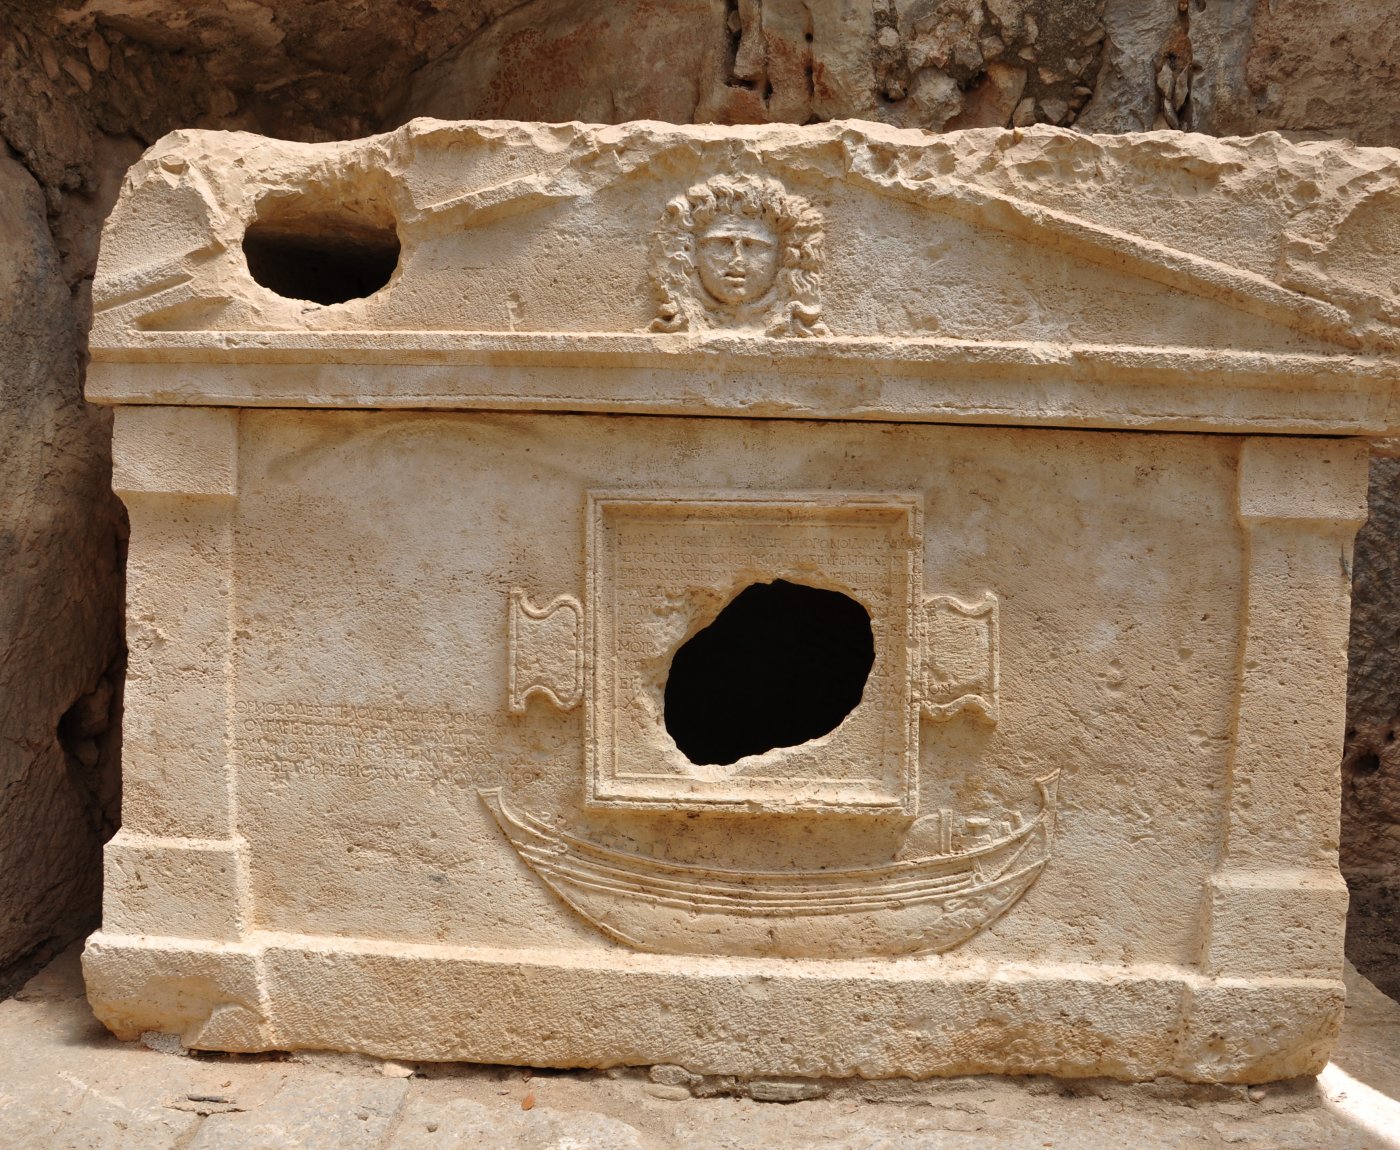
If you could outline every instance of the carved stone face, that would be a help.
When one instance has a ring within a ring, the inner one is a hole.
[[[697,239],[699,276],[705,290],[722,304],[736,305],[753,301],[763,296],[772,287],[777,271],[778,243],[774,230],[763,221],[736,216],[719,216],[702,230]]]

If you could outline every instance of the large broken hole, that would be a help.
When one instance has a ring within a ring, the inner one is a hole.
[[[260,207],[257,218],[244,233],[242,245],[249,272],[257,283],[285,297],[329,305],[370,296],[386,285],[397,267],[401,246],[392,217],[385,210],[354,210],[320,202],[312,206],[299,199]]]
[[[870,616],[864,606],[842,593],[779,580],[747,587],[726,606],[712,623],[687,641],[673,657],[664,697],[664,725],[679,748],[693,763],[722,765],[776,748],[798,745],[833,731],[859,703],[875,656]]]

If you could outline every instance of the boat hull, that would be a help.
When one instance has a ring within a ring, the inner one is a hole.
[[[1009,910],[1038,878],[1052,854],[1057,774],[1038,780],[1041,809],[1012,833],[976,847],[878,866],[835,870],[747,872],[674,863],[608,847],[509,809],[499,789],[481,791],[481,798],[525,864],[573,910],[607,936],[634,949],[656,953],[835,958],[936,954],[961,944]]]

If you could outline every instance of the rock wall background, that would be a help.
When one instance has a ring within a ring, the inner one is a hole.
[[[1049,122],[1103,132],[1169,129],[1233,135],[1276,129],[1297,137],[1348,137],[1367,145],[1400,145],[1400,0],[811,0],[278,0],[5,0],[0,3],[0,476],[0,993],[98,918],[100,845],[118,824],[124,516],[110,489],[109,418],[80,392],[99,229],[126,168],[148,144],[175,127],[237,128],[304,141],[352,137],[390,128],[413,116],[804,123],[851,116],[934,130]],[[1400,459],[1380,455],[1372,471],[1372,520],[1358,543],[1342,857],[1354,891],[1353,936],[1369,955],[1390,953],[1389,969],[1369,973],[1400,991],[1400,680]]]

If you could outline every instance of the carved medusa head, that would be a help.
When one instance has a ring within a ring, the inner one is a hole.
[[[822,230],[820,215],[802,198],[791,195],[775,180],[742,175],[715,177],[669,202],[656,231],[653,279],[660,300],[657,316],[650,325],[652,331],[675,332],[723,326],[762,326],[768,335],[814,336],[830,334],[821,318],[820,285]]]

